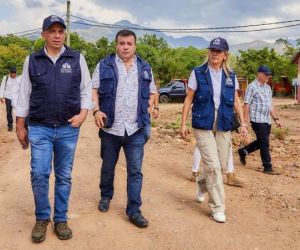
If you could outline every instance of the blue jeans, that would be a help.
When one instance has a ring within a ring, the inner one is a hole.
[[[46,220],[50,219],[51,209],[48,196],[49,190],[49,179],[52,168],[52,159],[55,176],[55,188],[54,211],[54,222],[63,222],[67,221],[68,202],[71,189],[71,175],[73,164],[75,151],[79,133],[79,128],[75,128],[70,125],[66,125],[58,127],[34,126],[29,126],[28,133],[31,146],[31,181],[35,204],[35,214],[37,220]]]
[[[114,193],[114,189],[113,182],[114,184],[115,167],[118,160],[121,147],[123,147],[126,159],[127,169],[127,203],[126,214],[130,216],[136,213],[141,213],[140,208],[142,203],[141,198],[141,194],[143,175],[141,171],[144,152],[144,146],[147,140],[147,136],[144,129],[140,129],[129,137],[126,133],[124,136],[117,136],[107,133],[100,129],[99,135],[101,139],[101,155],[102,161],[100,185],[101,197],[106,197],[112,199]]]

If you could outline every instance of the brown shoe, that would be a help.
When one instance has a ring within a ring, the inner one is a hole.
[[[67,222],[56,222],[54,226],[54,230],[57,236],[60,240],[66,240],[72,238],[72,231],[68,226]]]
[[[226,174],[227,176],[227,185],[231,186],[240,187],[244,187],[243,181],[242,183],[239,179],[236,178],[235,173],[228,173]]]
[[[196,182],[196,178],[199,176],[199,172],[193,172],[192,170],[192,174],[190,178],[190,181],[195,182]]]
[[[35,243],[39,243],[45,240],[46,236],[47,227],[49,222],[49,220],[44,221],[36,220],[36,222],[32,230],[32,241]]]

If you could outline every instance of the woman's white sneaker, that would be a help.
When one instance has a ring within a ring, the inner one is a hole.
[[[226,217],[224,213],[222,212],[217,212],[212,214],[212,219],[217,222],[221,223],[225,223],[226,219]]]
[[[200,188],[197,188],[196,197],[197,202],[200,203],[204,202],[205,198],[205,194],[200,191]]]

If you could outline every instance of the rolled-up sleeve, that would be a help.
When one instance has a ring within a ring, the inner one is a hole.
[[[87,109],[89,110],[93,108],[92,99],[92,84],[91,80],[90,75],[86,61],[82,54],[80,54],[80,58],[81,76],[80,91],[81,105],[81,109]]]
[[[99,76],[100,68],[100,63],[97,64],[92,76],[92,88],[94,89],[98,89],[100,85],[100,74]]]
[[[244,99],[244,103],[250,104],[252,102],[253,96],[253,85],[248,85],[248,87],[247,87]]]
[[[151,68],[152,78],[150,85],[150,93],[155,94],[153,93],[157,93],[157,87],[156,87],[153,73],[152,69]]]
[[[25,60],[23,67],[22,77],[21,78],[20,86],[18,94],[18,98],[16,108],[16,116],[19,117],[27,117],[29,112],[29,105],[32,88],[31,82],[29,76],[29,55]]]

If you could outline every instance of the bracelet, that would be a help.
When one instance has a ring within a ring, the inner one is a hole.
[[[95,116],[95,114],[101,110],[98,109],[93,112],[93,116]]]
[[[279,120],[279,118],[273,118],[274,121]]]
[[[243,127],[247,128],[249,126],[245,123],[244,123],[240,126]]]
[[[159,111],[159,107],[155,107],[153,108]]]

